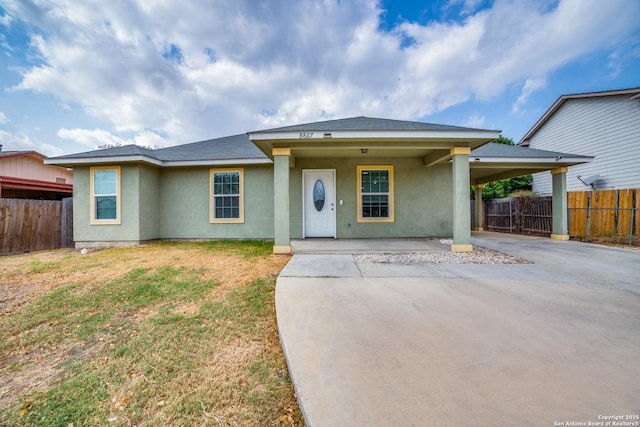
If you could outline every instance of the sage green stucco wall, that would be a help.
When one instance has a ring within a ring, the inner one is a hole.
[[[210,223],[209,218],[210,187],[209,182],[210,168],[165,168],[160,171],[161,191],[160,196],[159,237],[169,239],[269,238],[273,238],[274,223],[273,184],[273,167],[268,166],[244,166],[244,223],[236,224]]]
[[[244,166],[244,224],[210,224],[209,219],[209,167],[195,168],[160,168],[136,164],[121,166],[121,194],[122,216],[120,225],[90,225],[89,210],[90,204],[89,167],[76,167],[74,171],[74,239],[78,242],[135,242],[160,238],[171,239],[218,239],[259,238],[272,239],[274,235],[274,179],[272,166]],[[342,238],[409,237],[428,237],[451,236],[453,229],[452,171],[449,163],[425,168],[419,158],[396,158],[392,160],[357,158],[295,159],[296,168],[290,170],[290,229],[292,238],[302,238],[302,169],[336,169],[336,203],[337,237]],[[357,165],[394,165],[395,222],[391,223],[357,223]]]
[[[158,174],[157,169],[147,166],[137,164],[121,165],[121,224],[90,225],[90,167],[74,167],[74,241],[79,242],[135,242],[157,238],[157,226],[158,222],[157,213],[157,195],[159,191],[157,178]]]
[[[302,169],[336,169],[336,204],[337,238],[410,237],[436,237],[451,236],[453,232],[452,170],[450,164],[435,165],[428,168],[423,166],[422,159],[416,158],[373,159],[359,158],[305,159],[298,158],[295,163],[295,168],[291,169],[290,184],[291,238],[302,238]],[[357,172],[355,168],[359,165],[394,165],[394,175],[395,221],[391,223],[357,223]],[[343,206],[339,205],[339,199],[343,199]]]
[[[156,167],[146,166],[141,166],[139,170],[139,210],[140,214],[139,218],[140,240],[150,240],[159,238],[159,211],[160,205],[159,201],[160,195],[160,169]]]

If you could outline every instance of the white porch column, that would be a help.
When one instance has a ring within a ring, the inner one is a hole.
[[[552,231],[551,238],[557,240],[569,240],[567,206],[566,175],[568,168],[566,167],[563,167],[551,170],[553,191],[552,198]]]
[[[470,241],[471,236],[470,215],[470,199],[469,190],[470,182],[469,163],[470,147],[454,147],[449,151],[452,157],[453,169],[453,243],[451,247],[451,252],[471,252],[473,248]]]
[[[475,226],[474,231],[483,231],[483,202],[482,198],[483,184],[477,184],[474,186],[475,192],[474,217]]]
[[[274,160],[274,243],[273,254],[287,255],[292,253],[292,248],[290,242],[290,230],[289,199],[289,164],[291,153],[290,148],[273,148],[272,152]]]

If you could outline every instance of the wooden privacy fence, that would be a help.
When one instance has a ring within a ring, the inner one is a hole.
[[[551,204],[551,197],[547,196],[533,197],[525,196],[527,197],[505,198],[488,200],[484,202],[484,228],[491,231],[499,231],[515,233],[538,234],[551,234],[552,221]]]
[[[570,236],[587,237],[625,237],[632,245],[634,238],[640,237],[640,189],[581,191],[568,193],[568,223]],[[548,196],[526,197],[495,199],[484,201],[484,228],[491,231],[497,231],[527,234],[538,234],[549,235],[552,231],[552,198]]]
[[[623,189],[621,190],[607,190],[572,192],[568,193],[569,221],[570,234],[576,236],[610,237],[615,236],[623,236],[628,238],[631,245],[634,237],[640,236],[640,189]]]
[[[72,198],[56,201],[0,198],[0,229],[2,233],[0,237],[0,254],[7,254],[31,251],[54,249],[73,246],[72,225]]]

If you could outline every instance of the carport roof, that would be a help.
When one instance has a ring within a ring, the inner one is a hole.
[[[518,146],[496,143],[492,142],[473,150],[470,155],[470,176],[472,184],[482,184],[493,181],[566,167],[593,161],[593,157],[559,152],[534,149]]]
[[[490,158],[527,158],[531,159],[540,158],[549,158],[553,157],[561,159],[563,158],[582,159],[594,159],[590,156],[577,155],[553,151],[549,151],[529,148],[492,142],[473,150],[471,156]]]

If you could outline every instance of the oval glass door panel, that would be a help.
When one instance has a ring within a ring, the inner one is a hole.
[[[313,189],[313,200],[315,208],[318,212],[322,211],[325,204],[325,188],[322,180],[318,179],[315,183]]]

